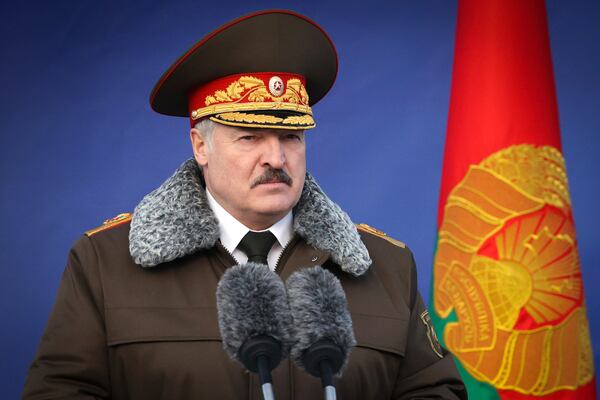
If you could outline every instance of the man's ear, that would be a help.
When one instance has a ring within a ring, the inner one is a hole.
[[[190,138],[194,155],[194,157],[199,165],[203,167],[208,163],[207,156],[206,154],[208,149],[208,145],[198,129],[192,128],[190,131]]]

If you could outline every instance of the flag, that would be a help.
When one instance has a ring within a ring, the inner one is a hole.
[[[432,298],[430,306],[436,330],[444,346],[452,352],[472,399],[596,399],[593,360],[572,209],[564,158],[561,149],[558,114],[544,1],[540,0],[459,0],[452,84],[438,216],[438,235],[434,265]]]

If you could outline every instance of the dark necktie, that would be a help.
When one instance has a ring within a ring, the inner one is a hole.
[[[267,264],[267,256],[276,239],[274,235],[269,231],[257,232],[249,231],[239,243],[238,248],[248,256],[248,262],[253,262],[263,264]]]

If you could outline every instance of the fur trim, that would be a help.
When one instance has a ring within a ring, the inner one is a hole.
[[[146,196],[135,209],[129,234],[130,252],[135,262],[145,267],[151,267],[214,246],[219,238],[218,222],[208,203],[205,191],[201,183],[201,170],[194,159],[189,159],[168,179],[158,188]],[[346,213],[326,196],[311,175],[307,173],[304,188],[299,202],[294,209],[294,231],[313,247],[328,252],[334,262],[340,265],[342,270],[357,276],[366,272],[371,264],[371,260],[354,224]]]
[[[362,275],[371,266],[371,260],[368,252],[359,235],[356,227],[348,215],[335,203],[328,198],[311,175],[307,173],[302,194],[294,214],[294,231],[306,240],[308,244],[315,248],[329,252],[333,261],[340,265],[341,269],[356,276]]]
[[[200,182],[200,170],[195,160],[191,159],[181,165],[179,169],[157,189],[145,196],[134,211],[129,238],[129,246],[130,252],[135,262],[145,267],[150,267],[188,255],[200,250],[213,247],[219,238],[218,222],[208,203],[205,191]]]

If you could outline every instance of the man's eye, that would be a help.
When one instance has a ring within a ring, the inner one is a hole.
[[[291,134],[287,134],[286,137],[289,140],[295,140],[300,141],[302,140],[302,136],[298,134],[297,134],[289,133]]]
[[[246,136],[241,136],[239,139],[243,141],[251,141],[255,139],[256,137],[257,136],[249,135],[244,135]]]

